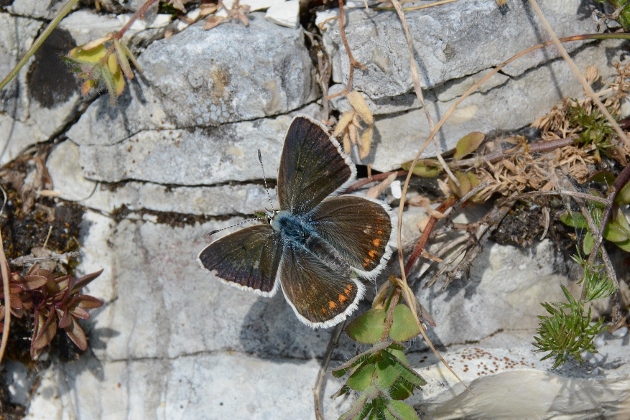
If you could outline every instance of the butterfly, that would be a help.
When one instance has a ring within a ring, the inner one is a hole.
[[[280,210],[267,210],[267,223],[247,227],[216,240],[200,252],[198,259],[202,267],[214,272],[218,278],[229,284],[270,298],[281,288],[287,301],[301,321],[311,327],[331,327],[346,319],[357,307],[366,289],[358,277],[373,279],[385,266],[392,253],[392,241],[393,225],[388,206],[374,199],[339,194],[352,183],[356,175],[356,169],[349,157],[345,155],[336,139],[329,134],[324,126],[306,116],[298,116],[293,119],[287,132],[281,157],[277,185]]]

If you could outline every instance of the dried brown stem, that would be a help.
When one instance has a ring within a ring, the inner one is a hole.
[[[418,258],[420,257],[428,242],[431,232],[438,220],[437,218],[430,216],[429,220],[421,236],[416,244],[412,253],[404,267],[405,275],[408,274]],[[436,208],[436,211],[443,213],[457,201],[456,196],[450,196]]]
[[[0,346],[0,364],[1,364],[7,345],[10,328],[11,313],[10,308],[11,303],[10,298],[9,275],[9,271],[3,244],[2,236],[0,232],[0,269],[2,276],[4,299],[4,317],[3,322],[4,324],[2,336],[2,340]]]
[[[346,37],[344,26],[345,26],[345,17],[344,6],[343,4],[344,0],[338,0],[339,8],[339,24],[340,36],[344,45],[345,50],[349,60],[349,67],[348,80],[345,89],[326,98],[329,100],[342,95],[349,93],[352,89],[354,70],[355,67],[365,70],[367,68],[355,59],[352,53]]]
[[[120,40],[133,24],[134,22],[146,13],[146,11],[158,0],[147,0],[134,14],[126,24],[117,32],[113,35],[113,39]]]
[[[530,144],[520,147],[516,150],[512,149],[508,151],[500,151],[487,154],[487,155],[449,162],[449,166],[454,169],[465,167],[477,167],[487,162],[494,163],[524,152],[533,153],[544,153],[573,144],[573,139],[569,138],[560,139],[546,142],[541,142]]]
[[[381,341],[383,342],[387,340],[393,321],[393,315],[395,307],[397,306],[400,298],[401,292],[401,288],[395,288],[389,304],[388,310],[383,333],[381,337]]]
[[[407,171],[401,170],[397,171],[387,172],[381,174],[373,175],[370,177],[360,180],[348,187],[345,191],[346,193],[350,193],[357,190],[363,186],[369,184],[373,182],[381,181],[387,179],[391,174],[395,174],[398,176],[403,176],[407,174]]]
[[[593,264],[598,249],[600,248],[603,238],[604,231],[607,223],[610,218],[615,207],[614,201],[619,192],[630,180],[630,165],[627,165],[616,178],[607,197],[608,202],[607,203],[603,213],[599,228],[597,231],[597,235],[594,234],[595,240],[592,253],[589,257],[589,262]]]

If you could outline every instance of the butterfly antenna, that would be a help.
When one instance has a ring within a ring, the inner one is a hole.
[[[265,188],[269,201],[272,211],[273,212],[274,212],[274,208],[272,200],[270,195],[268,186],[266,180],[266,178],[264,170],[264,166],[262,161],[262,157],[260,149],[258,149],[258,156],[262,171],[264,184]]]
[[[229,229],[254,221],[266,220],[266,217],[257,217],[255,218],[249,218],[242,221],[233,225],[228,226],[223,228],[214,230],[209,232],[205,235],[210,236],[211,236],[215,234],[224,230]]]

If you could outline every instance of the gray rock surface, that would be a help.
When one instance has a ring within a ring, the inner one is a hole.
[[[456,2],[407,13],[406,18],[412,37],[422,85],[427,88],[438,86],[450,80],[462,78],[499,64],[517,53],[548,39],[545,31],[526,2],[513,2],[505,12],[501,12],[494,3],[483,0],[474,0],[460,4]],[[345,30],[350,48],[355,59],[367,67],[366,71],[357,70],[354,74],[354,88],[365,93],[373,99],[404,94],[413,88],[410,70],[407,43],[400,22],[395,12],[366,13],[363,9],[353,9],[348,14]],[[588,14],[579,3],[566,3],[550,1],[540,1],[541,9],[559,37],[595,32],[595,22],[583,16]],[[339,34],[338,25],[332,23],[324,35],[324,42],[333,59],[333,78],[335,82],[345,82],[348,76],[349,62]],[[532,52],[525,60],[519,60],[505,69],[504,73],[514,77],[529,69],[558,56],[553,48]],[[571,50],[579,47],[580,43],[570,43],[564,47]]]
[[[253,13],[248,28],[236,22],[225,23],[210,31],[204,31],[202,22],[170,38],[153,42],[138,60],[144,71],[143,75],[131,88],[128,96],[121,98],[117,107],[112,109],[104,97],[95,102],[68,133],[75,142],[82,144],[95,142],[111,144],[119,142],[143,130],[206,127],[284,114],[302,107],[316,99],[314,69],[305,46],[301,30],[283,28],[265,20],[262,14]]]
[[[0,94],[0,163],[5,163],[13,159],[33,144],[48,141],[65,132],[69,124],[78,117],[84,103],[80,96],[80,83],[70,71],[68,64],[60,60],[60,56],[67,54],[73,47],[101,37],[122,27],[121,21],[113,17],[100,16],[89,11],[78,11],[65,18],[14,80]],[[40,20],[13,16],[6,13],[0,13],[0,68],[0,77],[7,75],[26,52],[44,26]],[[140,33],[136,31],[129,31],[124,39],[133,38],[137,43],[156,30],[148,30]],[[32,6],[48,5],[48,2],[16,2],[11,6],[15,9],[24,7],[26,3]],[[15,11],[15,13],[40,17],[35,11]],[[63,2],[51,2],[55,4],[52,11]]]
[[[606,343],[597,354],[586,356],[586,363],[581,366],[571,362],[556,371],[551,370],[552,362],[539,360],[542,354],[534,353],[527,341],[531,338],[532,330],[505,331],[478,343],[452,346],[443,355],[471,391],[467,390],[434,356],[420,353],[410,356],[410,362],[419,367],[418,372],[430,383],[417,397],[414,406],[422,418],[441,419],[476,418],[557,418],[580,419],[605,418],[627,418],[630,414],[630,373],[626,362],[627,338],[617,338],[606,334]]]
[[[487,132],[497,129],[507,131],[519,129],[528,125],[539,116],[548,111],[565,97],[577,98],[583,96],[583,91],[564,61],[558,59],[528,71],[499,85],[485,93],[474,93],[462,102],[446,122],[436,137],[438,147],[433,140],[422,155],[426,157],[434,156],[437,150],[442,152],[454,148],[460,138],[473,131]],[[374,168],[380,171],[388,171],[399,167],[401,163],[412,159],[431,131],[423,109],[413,109],[407,112],[391,113],[377,117],[375,124],[375,152],[365,160],[372,163]],[[599,48],[586,48],[575,52],[573,59],[581,70],[594,63],[601,71],[605,78],[614,75],[614,69],[608,65],[612,62],[625,62],[626,58],[618,48],[621,44],[616,41],[602,43]],[[426,101],[434,122],[439,120],[458,98],[448,100]],[[449,97],[456,88],[451,85],[446,88],[447,93],[444,97]],[[462,81],[464,85],[470,81]]]
[[[275,178],[286,129],[296,113],[322,118],[314,68],[302,29],[281,28],[265,20],[262,14],[250,14],[250,27],[232,21],[205,32],[201,22],[168,39],[151,42],[154,31],[141,42],[151,43],[139,57],[143,70],[113,108],[106,94],[82,110],[75,84],[34,93],[25,69],[17,82],[0,94],[0,135],[13,139],[2,158],[5,163],[33,142],[55,141],[47,163],[58,196],[85,205],[80,273],[106,270],[86,291],[106,301],[85,325],[91,350],[67,363],[54,358],[35,383],[17,364],[5,376],[14,402],[24,401],[26,390],[36,383],[27,414],[33,418],[314,418],[312,391],[332,330],[312,330],[299,321],[280,293],[268,299],[227,286],[197,265],[196,256],[212,239],[207,233],[226,227],[217,237],[239,228],[234,225],[269,206],[256,150],[260,148],[267,178]],[[410,400],[425,418],[461,418],[556,417],[576,418],[628,416],[627,339],[604,335],[599,355],[588,355],[585,366],[569,365],[553,373],[531,346],[542,301],[561,300],[560,284],[572,284],[573,279],[558,271],[558,256],[548,239],[525,249],[488,243],[471,268],[469,278],[455,281],[443,293],[440,283],[416,293],[438,323],[428,333],[474,395],[453,379],[418,339],[408,343],[411,363],[429,383]],[[493,1],[473,0],[407,13],[428,104],[435,120],[483,74],[512,55],[547,38],[523,2],[510,2],[506,13],[500,12]],[[363,10],[348,11],[347,36],[354,54],[369,70],[355,73],[355,87],[362,92],[376,118],[375,144],[366,162],[386,171],[413,157],[428,131],[423,112],[411,91],[406,42],[395,14],[384,11],[368,16]],[[467,132],[521,129],[565,96],[582,96],[581,89],[551,48],[519,60],[462,103],[439,137],[439,149],[448,149]],[[0,14],[0,48],[8,59],[0,62],[0,72],[7,72],[41,27],[39,21]],[[560,37],[595,30],[584,5],[546,0],[540,4]],[[80,44],[114,29],[114,19],[79,10],[64,21],[62,35]],[[593,63],[606,75],[619,55],[618,43],[567,44],[581,69]],[[333,24],[323,38],[333,56],[334,80],[341,83],[347,76],[347,59],[340,46],[338,29]],[[325,418],[334,418],[349,408],[354,398],[329,399],[342,383],[327,374],[323,398]],[[408,250],[419,236],[417,224],[427,213],[416,206],[403,212],[403,247]],[[342,335],[329,369],[366,349]],[[345,99],[332,102],[337,110],[349,109]],[[132,0],[122,6],[135,9],[141,2]],[[397,261],[392,261],[386,272],[396,273]],[[378,284],[368,284],[368,295],[373,295]],[[357,313],[369,308],[368,297]],[[21,27],[19,40],[11,29]]]
[[[7,8],[10,13],[15,15],[52,20],[66,3],[58,0],[12,0]]]
[[[67,71],[67,66],[57,58],[61,52],[74,46],[72,38],[66,31],[59,30],[52,33],[42,47],[11,83],[0,94],[0,145],[1,149],[0,162],[5,163],[15,158],[25,148],[35,143],[48,140],[53,136],[59,133],[70,120],[79,102],[78,85],[72,75]],[[41,21],[15,17],[0,12],[0,53],[3,58],[0,62],[0,74],[3,79],[13,68],[29,48],[42,26]]]
[[[272,118],[226,124],[220,126],[189,129],[145,130],[119,142],[107,144],[99,144],[108,138],[101,136],[78,137],[72,130],[69,134],[70,138],[80,144],[80,161],[85,176],[91,179],[112,182],[127,180],[140,180],[166,184],[189,185],[206,185],[236,181],[243,181],[261,178],[261,169],[256,150],[260,150],[266,166],[267,173],[276,175],[285,134],[293,116],[288,114]],[[318,107],[314,105],[300,110],[300,114],[317,115]]]

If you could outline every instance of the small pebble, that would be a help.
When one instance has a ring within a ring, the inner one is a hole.
[[[625,327],[625,326],[616,330],[611,334],[616,337],[621,338],[626,336],[628,332],[628,327]]]
[[[396,199],[400,199],[402,195],[401,184],[400,180],[396,180],[392,182],[390,186],[392,195]]]
[[[606,343],[604,339],[600,336],[597,336],[593,341],[594,346],[599,349],[600,348],[602,348]]]

